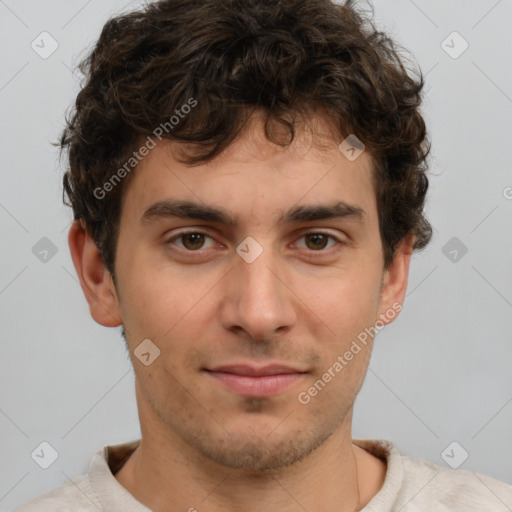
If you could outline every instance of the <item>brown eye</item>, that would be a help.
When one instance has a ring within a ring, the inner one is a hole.
[[[204,243],[204,235],[201,233],[188,233],[180,236],[183,241],[183,244],[187,249],[192,250],[200,249]]]
[[[323,249],[329,249],[335,245],[343,245],[339,239],[334,236],[327,233],[321,232],[309,232],[302,235],[301,239],[305,239],[305,247],[300,247],[309,250],[313,252],[329,252],[326,250]],[[334,242],[331,246],[327,247],[330,240]]]
[[[326,235],[321,233],[314,233],[305,235],[306,240],[306,244],[309,248],[314,250],[319,249],[324,249],[326,246],[329,238],[330,237]]]
[[[174,245],[174,241],[178,240],[182,243],[177,244],[179,248],[185,250],[189,252],[197,252],[201,249],[205,248],[205,239],[212,239],[208,234],[200,231],[191,231],[187,232],[183,232],[176,235],[167,240],[166,244]]]

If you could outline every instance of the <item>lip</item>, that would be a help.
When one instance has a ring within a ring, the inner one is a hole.
[[[242,396],[253,397],[266,397],[276,395],[282,392],[294,384],[303,379],[306,372],[288,366],[277,364],[269,365],[262,367],[243,365],[234,365],[222,366],[211,369],[205,369],[207,375],[208,375],[224,387]]]
[[[272,375],[298,373],[306,373],[303,371],[289,366],[278,364],[272,364],[261,367],[245,364],[240,364],[236,365],[228,365],[216,367],[208,370],[215,372],[224,372],[238,375],[253,376],[259,377]]]

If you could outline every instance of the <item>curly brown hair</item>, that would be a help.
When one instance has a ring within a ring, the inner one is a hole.
[[[85,78],[58,143],[60,150],[68,149],[69,167],[63,178],[63,202],[73,208],[74,217],[93,238],[103,257],[106,267],[113,276],[122,194],[133,175],[125,164],[160,125],[166,127],[159,138],[176,140],[195,150],[179,157],[181,161],[193,166],[214,158],[235,140],[255,109],[264,113],[266,138],[284,147],[294,139],[297,115],[307,118],[312,113],[324,112],[342,141],[348,134],[355,134],[371,156],[385,268],[392,262],[397,246],[407,235],[414,235],[414,250],[425,248],[432,235],[432,229],[423,212],[428,184],[426,159],[431,149],[420,107],[424,78],[420,70],[412,70],[417,77],[410,76],[397,46],[388,35],[376,29],[371,16],[359,9],[349,0],[342,5],[326,0],[163,0],[144,6],[141,10],[114,17],[107,21],[96,44],[78,66]],[[191,99],[196,102],[177,123],[170,120],[180,106],[190,104]],[[286,128],[287,138],[277,137],[270,127],[276,121]],[[123,179],[108,188],[104,185],[122,169]]]

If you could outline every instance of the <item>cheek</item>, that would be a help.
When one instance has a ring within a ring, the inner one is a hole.
[[[373,322],[376,316],[378,308],[378,294],[380,283],[378,275],[372,275],[370,271],[354,272],[345,272],[341,278],[331,276],[326,280],[311,280],[309,290],[314,289],[307,300],[308,305],[314,313],[334,331],[338,340],[340,336],[344,339],[351,335],[357,335],[358,330],[367,326]]]
[[[138,341],[149,337],[160,349],[167,368],[172,372],[178,369],[181,373],[185,355],[194,350],[194,340],[200,340],[206,327],[211,324],[216,307],[212,301],[213,295],[207,293],[218,280],[209,276],[185,275],[169,268],[156,268],[153,272],[133,273],[124,294],[127,298],[123,303],[122,311],[123,319],[127,319],[134,347]]]
[[[180,294],[170,292],[170,287],[157,274],[153,275],[147,272],[140,272],[131,269],[127,274],[126,284],[121,290],[121,312],[125,326],[129,327],[134,336],[134,340],[141,338],[158,339],[176,323],[180,317],[185,315],[183,301],[180,301]]]

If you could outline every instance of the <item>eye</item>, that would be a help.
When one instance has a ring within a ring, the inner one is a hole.
[[[213,238],[205,232],[197,230],[184,232],[176,234],[167,240],[165,244],[176,245],[181,249],[188,252],[200,252],[201,249],[208,249],[205,245],[205,237],[213,241]],[[314,252],[328,252],[324,249],[331,248],[337,244],[342,244],[343,242],[333,235],[323,232],[312,231],[303,234],[299,239],[305,239],[305,247],[298,247]],[[329,241],[333,242],[331,246],[327,248]],[[180,244],[174,244],[175,240],[179,240]],[[210,248],[214,246],[213,243]]]
[[[212,239],[207,233],[200,231],[194,230],[196,231],[182,232],[175,235],[166,241],[167,244],[171,244],[175,240],[181,240],[183,245],[177,245],[182,249],[186,250],[190,252],[196,252],[200,249],[204,248],[204,241],[205,237]]]
[[[312,250],[314,252],[324,252],[323,250],[325,249],[330,239],[338,243],[338,244],[342,243],[338,238],[330,234],[323,232],[309,232],[303,234],[300,238],[304,238],[306,242],[306,249]],[[331,245],[329,248],[333,246]]]

